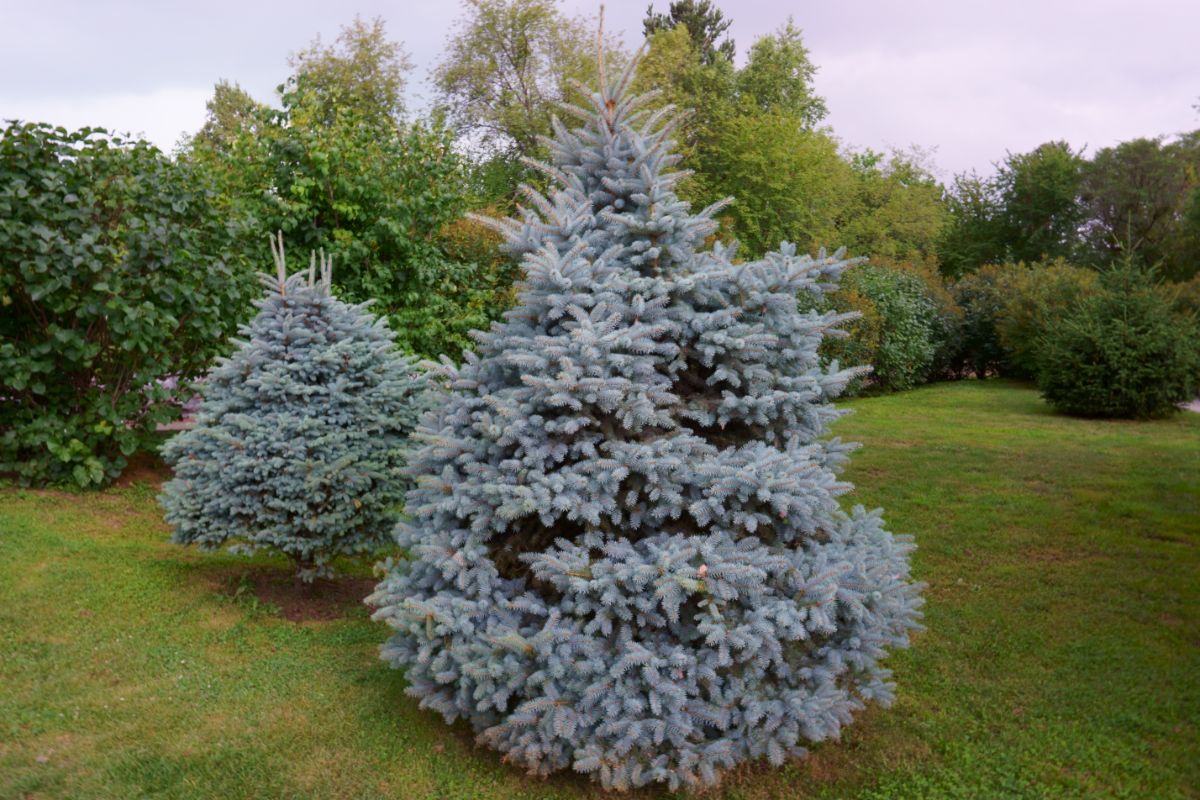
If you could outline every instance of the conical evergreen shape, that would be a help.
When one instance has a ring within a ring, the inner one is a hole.
[[[328,264],[286,277],[281,244],[276,254],[278,277],[262,275],[267,291],[252,322],[239,330],[244,340],[230,358],[219,360],[207,377],[195,426],[177,435],[163,447],[163,455],[176,472],[160,497],[175,542],[213,549],[229,544],[248,552],[267,547],[295,559],[300,577],[309,581],[340,555],[372,554],[392,542],[391,533],[409,481],[403,472],[408,437],[422,411],[425,380],[398,350],[385,320],[369,313],[364,305],[349,305],[332,296]]]
[[[910,541],[884,531],[879,512],[841,511],[837,498],[853,488],[835,476],[852,446],[826,437],[828,425],[843,414],[829,403],[860,370],[822,367],[816,347],[845,317],[796,310],[798,292],[827,293],[849,260],[799,256],[788,246],[758,262],[735,264],[731,248],[704,245],[715,228],[711,209],[696,215],[673,192],[679,178],[664,115],[639,111],[644,99],[625,95],[629,71],[612,91],[600,89],[573,133],[557,125],[550,173],[558,186],[551,198],[533,196],[535,209],[503,226],[527,273],[519,306],[479,339],[478,354],[449,372],[448,389],[418,427],[412,470],[418,477],[397,536],[412,558],[395,566],[370,600],[395,631],[382,657],[407,671],[410,693],[450,721],[465,717],[488,744],[536,774],[573,767],[618,790],[654,782],[692,786],[714,784],[721,770],[764,755],[776,765],[808,743],[835,736],[865,700],[890,701],[889,674],[879,663],[889,647],[903,647],[918,617],[918,588],[909,578]]]

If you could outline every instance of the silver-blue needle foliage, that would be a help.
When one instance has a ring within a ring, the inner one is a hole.
[[[319,277],[314,268],[286,277],[281,243],[275,252],[278,276],[261,276],[267,291],[252,322],[239,330],[243,340],[231,357],[219,361],[208,374],[194,427],[175,436],[162,450],[175,473],[160,497],[175,542],[213,550],[229,544],[245,553],[268,547],[295,560],[300,578],[306,581],[329,571],[329,563],[338,556],[372,554],[393,543],[391,533],[410,482],[403,472],[408,439],[422,411],[426,380],[395,347],[393,332],[362,305],[350,305],[331,295],[330,268],[323,258]]]
[[[451,721],[464,717],[484,742],[535,774],[574,768],[617,790],[661,781],[672,787],[710,785],[739,762],[767,757],[774,765],[837,733],[867,701],[890,702],[894,691],[881,660],[917,627],[921,600],[908,568],[912,541],[886,532],[879,511],[841,510],[838,499],[853,487],[837,477],[853,446],[827,436],[829,424],[845,413],[829,403],[861,370],[822,365],[816,348],[847,316],[797,310],[797,294],[830,292],[849,259],[799,255],[788,244],[760,261],[737,263],[733,249],[713,242],[715,207],[695,214],[675,195],[670,113],[645,111],[645,98],[627,96],[628,71],[614,87],[595,93],[577,131],[555,126],[550,196],[532,195],[532,209],[502,224],[511,252],[522,256],[527,277],[516,309],[484,335],[460,369],[446,364],[446,390],[419,425],[411,469],[417,477],[397,536],[412,558],[395,564],[369,600],[395,632],[382,650],[383,658],[406,671],[410,693]]]

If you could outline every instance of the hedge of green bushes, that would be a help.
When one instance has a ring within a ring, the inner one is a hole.
[[[1048,263],[987,265],[946,286],[936,272],[902,264],[868,264],[848,272],[839,291],[822,301],[821,310],[832,308],[859,315],[846,326],[848,337],[826,341],[823,354],[844,364],[869,363],[874,371],[853,389],[859,393],[903,390],[934,380],[1000,376],[1036,381],[1048,401],[1065,412],[1089,416],[1144,417],[1166,414],[1198,392],[1200,350],[1195,318],[1200,314],[1200,279],[1180,284],[1163,284],[1152,270],[1123,265],[1101,272],[1057,260]]]
[[[1192,284],[1163,284],[1153,270],[1123,263],[1099,272],[1057,261],[1049,263],[992,265],[967,275],[952,285],[952,293],[964,316],[959,357],[962,374],[995,375],[1036,380],[1046,400],[1064,412],[1085,416],[1148,418],[1168,414],[1200,392],[1200,342],[1196,320],[1200,287]]]
[[[261,223],[215,195],[209,177],[192,161],[168,158],[145,142],[125,141],[90,128],[73,133],[44,125],[13,123],[0,132],[0,387],[0,475],[26,482],[102,485],[120,473],[129,455],[149,442],[159,424],[173,418],[189,392],[187,381],[204,372],[248,311]],[[1161,284],[1153,272],[1123,265],[1104,273],[1063,262],[987,265],[948,285],[933,266],[882,261],[853,268],[820,306],[857,314],[843,338],[827,338],[822,351],[827,358],[874,368],[852,392],[902,391],[929,381],[998,375],[1037,381],[1048,401],[1066,412],[1094,416],[1156,416],[1195,396],[1200,370],[1200,277],[1178,284]],[[483,328],[513,301],[518,270],[499,250],[491,229],[461,216],[431,221],[440,267],[408,304],[387,307],[404,346],[423,355],[458,357],[471,328]]]

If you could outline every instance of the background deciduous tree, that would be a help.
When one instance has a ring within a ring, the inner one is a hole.
[[[1166,278],[1185,281],[1200,270],[1200,130],[1168,143],[1162,137],[1135,139],[1098,151],[1085,170],[1083,188],[1088,217],[1084,235],[1090,261],[1098,264],[1109,263],[1127,256],[1144,265],[1159,267]]]
[[[446,353],[456,355],[468,342],[468,330],[484,326],[499,313],[511,275],[503,259],[464,263],[451,254],[478,251],[462,244],[463,230],[455,232],[457,245],[451,249],[445,231],[468,210],[467,164],[454,145],[453,132],[436,117],[410,120],[405,111],[403,91],[410,64],[402,46],[388,39],[382,20],[354,20],[329,47],[317,41],[291,58],[294,71],[279,88],[279,108],[258,103],[233,84],[218,83],[204,127],[191,140],[185,155],[217,175],[228,205],[241,207],[258,220],[260,231],[282,230],[292,252],[304,254],[321,248],[335,256],[337,290],[350,301],[376,300],[376,310],[390,316],[403,347],[431,358]],[[258,239],[247,244],[252,254],[262,251]]]
[[[305,92],[312,106],[309,110],[328,122],[336,121],[338,114],[347,112],[369,124],[383,127],[405,120],[404,90],[413,65],[403,45],[388,38],[384,22],[378,17],[368,20],[357,17],[342,28],[334,45],[324,45],[318,36],[308,47],[293,54],[289,63],[293,70],[290,85]]]
[[[785,25],[772,35],[762,36],[754,42],[749,51],[747,63],[737,74],[737,92],[745,113],[756,110],[782,112],[800,120],[805,127],[816,127],[828,114],[825,100],[814,93],[813,81],[817,70],[803,41],[801,31],[790,17]]]
[[[433,74],[439,102],[447,111],[450,122],[478,148],[490,155],[533,157],[541,152],[538,137],[550,134],[550,122],[560,103],[577,98],[575,82],[594,83],[597,66],[596,21],[587,17],[565,15],[556,0],[464,0],[464,13],[448,40],[445,55]],[[604,43],[609,61],[621,62],[620,44],[610,38]]]
[[[1004,262],[1005,243],[1003,223],[1000,214],[1001,203],[993,181],[973,171],[956,175],[944,195],[944,202],[949,217],[937,244],[941,271],[949,279],[957,279],[977,270],[982,266]]]
[[[1003,209],[1002,222],[1006,260],[1027,262],[1069,257],[1076,248],[1078,230],[1084,216],[1079,196],[1084,159],[1068,143],[1060,141],[1046,143],[1025,154],[1009,155],[998,171],[996,180]]]
[[[1071,257],[1078,251],[1079,229],[1085,218],[1080,196],[1084,159],[1065,142],[1048,142],[1027,153],[1009,153],[990,179],[971,173],[957,176],[947,193],[946,199],[951,221],[944,231],[939,248],[944,274],[953,277],[961,276],[985,264],[1012,261],[1036,262],[1040,260]]]
[[[957,176],[945,199],[951,217],[938,247],[943,273],[955,278],[986,264],[1008,261],[1045,262],[1066,258],[1101,269],[1127,258],[1158,269],[1168,280],[1183,281],[1200,272],[1200,130],[1167,139],[1163,137],[1135,139],[1098,150],[1090,159],[1064,142],[1048,142],[1027,153],[1009,154],[989,179],[973,174]]]
[[[837,142],[827,135],[802,128],[792,116],[775,112],[733,116],[725,121],[705,155],[702,176],[710,202],[726,196],[728,188],[741,187],[737,201],[721,213],[725,224],[749,256],[766,252],[773,242],[790,241],[806,252],[836,242],[837,224],[852,204],[855,190],[853,171],[839,155]]]
[[[682,151],[693,166],[693,175],[682,184],[681,193],[695,204],[706,205],[736,194],[739,200],[722,212],[722,221],[749,257],[763,253],[784,239],[807,251],[844,244],[853,252],[930,264],[936,259],[936,243],[945,219],[940,187],[923,160],[910,154],[845,154],[830,130],[817,128],[827,113],[825,101],[814,92],[815,69],[798,27],[790,20],[774,33],[759,38],[749,49],[746,65],[738,69],[733,62],[733,41],[722,38],[730,21],[710,3],[672,3],[668,14],[649,12],[644,27],[649,38],[647,51],[638,68],[638,89],[659,91],[661,104],[670,103],[688,112],[678,131]]]
[[[933,174],[928,155],[917,148],[887,155],[868,150],[851,155],[849,162],[854,178],[852,195],[838,226],[838,238],[853,252],[869,255],[873,260],[911,264],[933,270],[937,267],[937,246],[947,219],[942,186]]]

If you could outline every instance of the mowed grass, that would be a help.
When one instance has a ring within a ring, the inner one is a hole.
[[[736,798],[1200,797],[1200,414],[1153,422],[1083,421],[1052,415],[1031,389],[1007,383],[965,382],[851,402],[856,414],[837,425],[838,435],[864,443],[847,474],[859,487],[851,501],[886,508],[892,529],[917,536],[916,574],[927,583],[926,631],[892,661],[900,691],[893,709],[868,709],[843,736],[779,770],[756,764],[737,770],[713,796]],[[0,493],[0,798],[576,798],[602,795],[578,776],[529,779],[405,696],[403,675],[379,662],[376,649],[388,632],[353,605],[332,619],[293,623],[239,587],[248,562],[231,556],[203,554],[169,545],[149,480],[93,494],[7,489]],[[248,568],[287,572],[285,562],[257,557]]]

